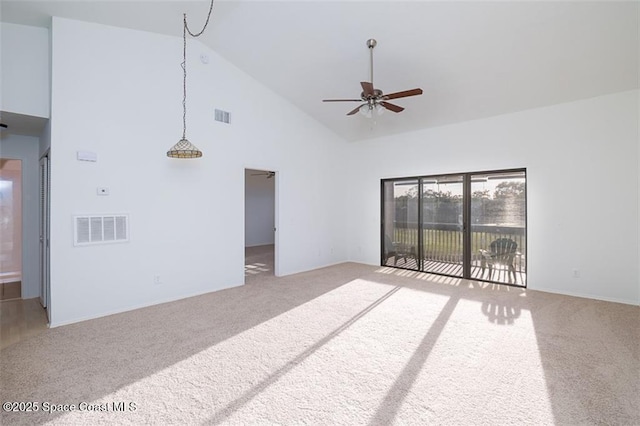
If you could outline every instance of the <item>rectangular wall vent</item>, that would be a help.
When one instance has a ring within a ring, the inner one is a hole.
[[[108,215],[83,215],[74,216],[74,245],[78,245],[101,244],[119,242],[125,242],[129,240],[129,236],[128,215],[118,214],[112,214]]]
[[[230,112],[225,111],[223,110],[215,109],[215,121],[216,121],[229,124],[230,122]]]

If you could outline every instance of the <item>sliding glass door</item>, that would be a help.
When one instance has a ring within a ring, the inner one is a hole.
[[[463,199],[464,175],[453,175],[422,178],[422,241],[423,271],[463,277]]]
[[[471,239],[473,258],[471,273],[472,278],[524,286],[526,282],[526,179],[524,170],[514,172],[477,174],[472,175],[471,186]]]
[[[458,277],[522,286],[526,286],[526,173],[524,169],[486,172],[478,172],[382,180],[382,200],[381,265]]]

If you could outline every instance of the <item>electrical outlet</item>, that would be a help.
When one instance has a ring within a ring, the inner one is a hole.
[[[578,269],[573,269],[573,277],[576,278],[580,278],[581,274],[580,275],[580,270]]]
[[[161,277],[158,275],[154,275],[153,280],[154,284],[157,285],[161,284],[162,283],[161,281]]]
[[[97,190],[97,195],[99,195],[104,196],[109,195],[109,188],[105,187],[98,187]]]

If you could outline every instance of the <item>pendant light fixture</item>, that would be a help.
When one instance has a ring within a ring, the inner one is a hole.
[[[209,22],[212,12],[214,0],[211,0],[210,6],[205,24],[200,32],[194,33],[188,28],[186,13],[183,16],[183,61],[181,65],[183,69],[183,98],[182,102],[183,108],[183,129],[182,138],[167,152],[167,156],[171,158],[198,158],[203,156],[202,152],[186,138],[186,106],[187,88],[186,86],[187,70],[186,49],[187,33],[193,37],[196,38],[203,34]]]

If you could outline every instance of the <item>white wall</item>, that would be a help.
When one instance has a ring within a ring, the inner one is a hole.
[[[261,175],[258,173],[266,173],[257,170],[247,169],[245,172],[245,246],[250,247],[270,244],[274,244],[275,206],[275,177],[267,179],[266,175]]]
[[[470,122],[349,144],[349,167],[350,259],[375,265],[379,263],[380,178],[527,167],[528,197],[528,288],[636,304],[640,302],[638,284],[638,91],[632,91]],[[573,278],[572,269],[580,269],[581,278]]]
[[[0,26],[1,94],[1,110],[30,116],[43,117],[49,117],[50,98],[49,53],[49,30],[44,28],[20,25],[2,22]]]
[[[188,138],[205,153],[197,160],[168,159],[164,153],[182,136],[182,39],[53,17],[52,24],[51,221],[51,322],[54,326],[243,284],[244,280],[244,168],[249,167],[279,171],[279,243],[280,275],[333,264],[346,258],[345,225],[337,212],[324,206],[344,203],[344,195],[333,190],[343,179],[339,172],[328,177],[323,173],[328,164],[335,164],[335,152],[344,148],[342,140],[196,41],[188,42]],[[121,212],[130,214],[130,243],[82,247],[73,247],[72,215],[79,213],[104,213]],[[214,107],[232,111],[232,125],[213,121]],[[92,163],[75,160],[78,149],[96,152],[99,161]],[[96,196],[97,186],[109,187],[110,196]],[[199,62],[200,52],[210,56],[208,65]],[[154,275],[160,276],[161,284],[154,284]]]
[[[39,237],[39,139],[33,137],[12,135],[0,139],[0,157],[22,160],[22,228],[23,241],[22,250],[22,298],[26,299],[38,297],[40,290]]]

